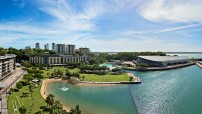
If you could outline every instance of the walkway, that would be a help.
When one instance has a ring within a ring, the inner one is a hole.
[[[8,110],[6,96],[7,92],[11,89],[10,88],[15,86],[17,82],[19,82],[23,76],[26,72],[20,68],[16,68],[15,72],[13,73],[1,82],[4,82],[7,86],[0,91],[1,98],[0,107],[1,105],[0,110],[1,114],[8,114],[7,108]]]
[[[141,83],[141,81],[139,77],[134,75],[133,73],[127,73],[129,76],[134,77],[134,81],[132,82]]]
[[[194,63],[199,67],[202,68],[202,64],[198,62]]]

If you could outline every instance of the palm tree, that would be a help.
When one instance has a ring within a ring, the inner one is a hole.
[[[54,101],[56,102],[54,103],[58,111],[59,111],[59,107],[60,101],[56,100],[58,101]]]
[[[49,94],[46,99],[47,106],[48,105],[50,105],[52,107],[54,103],[54,95],[50,94]]]
[[[80,111],[79,105],[76,105],[76,106],[75,110],[76,114],[81,114],[81,109]]]

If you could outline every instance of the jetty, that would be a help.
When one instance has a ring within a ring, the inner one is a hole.
[[[136,76],[132,73],[127,73],[129,76],[134,78],[134,81],[132,82],[141,83],[140,77]]]
[[[194,63],[199,67],[202,68],[202,63],[198,62]]]

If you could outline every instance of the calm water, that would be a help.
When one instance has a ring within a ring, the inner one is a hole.
[[[49,92],[55,94],[56,98],[60,100],[65,104],[73,106],[79,103],[84,113],[95,114],[137,114],[137,110],[139,114],[202,114],[202,70],[196,66],[190,66],[188,67],[173,70],[159,71],[142,72],[128,71],[133,73],[141,77],[142,83],[137,85],[124,85],[108,87],[81,87],[70,85],[66,83],[62,82],[53,83],[48,86]],[[64,86],[70,89],[66,91],[61,90]],[[189,56],[194,56],[193,54]]]
[[[202,52],[194,52],[184,53],[172,52],[173,53],[169,52],[171,53],[167,53],[167,55],[175,55],[187,57],[192,58],[202,58]]]
[[[194,114],[198,114],[202,113],[202,69],[201,69],[196,66],[189,66],[191,67],[187,67],[173,70],[162,71],[146,72],[132,72],[135,74],[140,76],[143,83],[138,85],[132,86],[132,92],[134,96],[137,108],[139,113],[142,114]]]
[[[49,85],[47,89],[51,91],[48,92],[51,93],[55,95],[56,99],[60,100],[63,104],[67,104],[68,106],[75,107],[77,103],[78,104],[79,104],[83,113],[88,114],[137,114],[137,112],[133,98],[130,89],[128,85],[120,86],[100,87],[83,87],[75,86],[68,84],[64,82],[57,82]],[[64,87],[69,88],[69,90],[65,91]]]

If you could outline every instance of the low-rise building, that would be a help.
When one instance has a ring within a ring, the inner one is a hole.
[[[26,46],[25,49],[31,49],[31,46]]]
[[[171,56],[139,56],[137,62],[137,63],[141,63],[146,64],[150,67],[165,67],[171,65],[184,64],[189,62],[189,59],[185,57]]]
[[[90,59],[90,57],[88,56],[80,56],[64,55],[46,55],[42,56],[31,56],[29,59],[30,63],[35,64],[46,64],[50,66],[55,65],[66,65],[67,63],[74,62],[82,62],[89,61]]]
[[[14,72],[15,68],[15,61],[16,55],[12,54],[7,54],[4,56],[0,56],[0,80],[1,80],[5,78],[10,75],[10,74]]]
[[[88,48],[79,48],[79,53],[83,55],[91,54],[90,53],[90,49]]]

